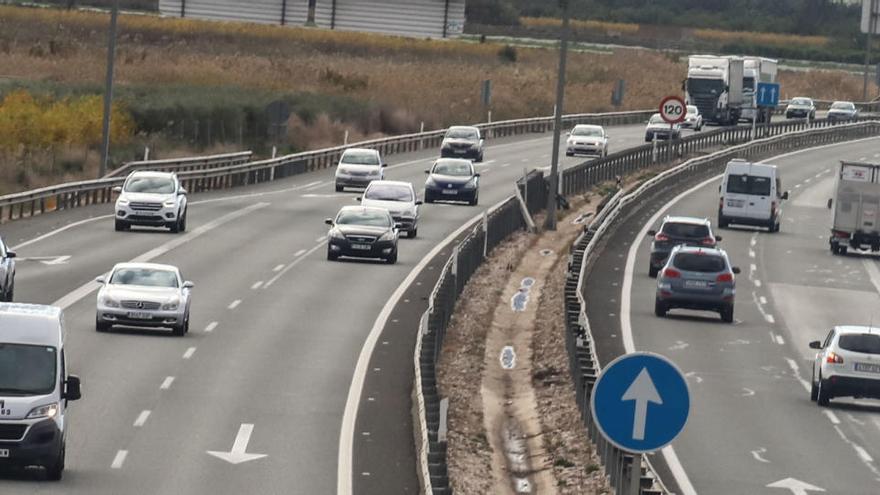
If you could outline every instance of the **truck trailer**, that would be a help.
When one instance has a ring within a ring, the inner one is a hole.
[[[857,162],[841,161],[836,183],[835,196],[828,200],[828,207],[833,213],[830,241],[831,253],[845,255],[848,248],[859,249],[870,248],[871,251],[880,251],[880,164]]]

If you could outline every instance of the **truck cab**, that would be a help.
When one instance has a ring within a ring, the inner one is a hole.
[[[742,103],[743,59],[735,57],[723,57],[708,55],[689,56],[687,78],[684,84],[687,104],[697,106],[704,119],[723,125],[729,125],[736,124],[740,117]]]
[[[79,377],[68,374],[64,343],[65,335],[62,310],[58,307],[13,303],[0,303],[0,467],[10,466],[23,467],[38,466],[45,469],[47,479],[54,481],[61,480],[65,464],[68,402],[80,399],[81,395]]]

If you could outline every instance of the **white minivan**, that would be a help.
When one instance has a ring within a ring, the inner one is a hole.
[[[788,190],[783,192],[777,166],[761,163],[753,163],[736,158],[728,163],[719,189],[720,193],[718,220],[719,227],[725,228],[730,224],[739,224],[761,226],[766,226],[770,232],[779,232],[782,214],[781,202],[789,198]]]
[[[0,467],[11,466],[25,467],[38,466],[45,468],[47,478],[54,481],[61,480],[65,462],[65,444],[67,432],[67,403],[81,398],[80,381],[77,376],[67,374],[64,346],[64,327],[62,310],[56,307],[15,303],[0,303]]]

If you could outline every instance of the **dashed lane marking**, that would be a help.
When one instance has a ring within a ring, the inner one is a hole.
[[[238,299],[236,300],[235,300],[229,304],[228,309],[232,310],[239,306],[241,304],[242,300]]]
[[[185,352],[183,355],[183,359],[190,359],[196,351],[196,347],[189,347]]]
[[[160,386],[160,390],[169,390],[172,385],[176,377],[172,376],[167,376],[163,381],[161,385]]]
[[[251,287],[252,290],[256,290],[260,288],[263,284],[263,281],[256,281]]]
[[[141,427],[145,424],[151,413],[151,411],[149,410],[143,410],[138,416],[133,424],[134,427]]]
[[[111,464],[111,469],[121,469],[126,459],[128,454],[128,450],[119,450],[116,454]]]
[[[204,332],[209,333],[216,329],[219,323],[215,321],[212,321],[214,322],[211,322],[205,327]]]

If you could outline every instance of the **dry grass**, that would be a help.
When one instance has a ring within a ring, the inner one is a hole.
[[[570,21],[572,29],[579,30],[599,31],[608,34],[622,33],[620,34],[634,34],[638,32],[640,28],[639,24],[629,23],[622,23],[588,20],[580,20],[574,19]],[[520,20],[521,24],[527,27],[561,27],[561,19],[555,18],[537,17],[522,17]]]
[[[829,37],[821,36],[802,36],[798,35],[760,32],[749,32],[727,31],[712,29],[696,29],[693,34],[694,37],[701,40],[723,43],[748,43],[762,45],[787,46],[792,45],[816,47],[822,47],[827,45],[830,41]]]

